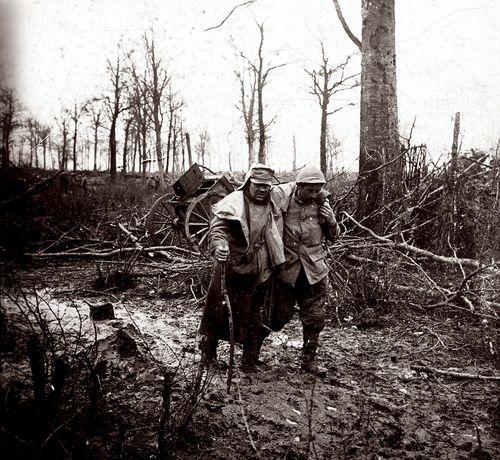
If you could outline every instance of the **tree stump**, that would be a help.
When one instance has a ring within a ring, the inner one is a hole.
[[[113,304],[109,302],[97,305],[89,305],[90,309],[90,318],[94,321],[99,321],[110,320],[115,319],[114,308]]]

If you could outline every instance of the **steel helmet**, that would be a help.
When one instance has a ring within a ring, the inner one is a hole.
[[[321,170],[314,166],[306,166],[302,168],[297,177],[296,184],[326,184],[325,178]]]

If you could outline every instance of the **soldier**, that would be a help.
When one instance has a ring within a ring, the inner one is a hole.
[[[281,234],[282,230],[280,209],[270,200],[270,191],[274,170],[262,164],[254,164],[247,173],[243,185],[213,206],[214,217],[209,234],[209,247],[216,260],[199,331],[202,359],[206,364],[215,361],[218,339],[228,340],[229,336],[226,313],[222,306],[222,298],[220,289],[221,271],[225,272],[226,287],[233,313],[235,340],[243,344],[241,367],[244,372],[252,372],[259,361],[260,350],[265,336],[263,325],[262,309],[273,270],[285,261]]]
[[[332,209],[327,199],[330,194],[323,187],[326,182],[321,170],[312,166],[301,169],[296,181],[276,186],[272,191],[272,199],[278,203],[283,213],[283,239],[286,261],[278,270],[277,275],[284,300],[288,302],[297,302],[299,309],[299,316],[303,326],[303,341],[301,370],[320,376],[326,375],[326,371],[317,365],[316,358],[319,341],[319,336],[325,325],[325,314],[324,305],[327,298],[328,276],[324,239],[335,240],[339,235],[339,228]]]

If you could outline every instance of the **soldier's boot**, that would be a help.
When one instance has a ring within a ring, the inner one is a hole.
[[[256,372],[256,362],[258,359],[258,355],[260,351],[261,342],[259,346],[259,335],[254,332],[250,332],[243,344],[243,352],[240,367],[241,371],[245,373],[252,373]]]
[[[255,350],[254,362],[255,366],[262,366],[266,364],[265,362],[260,359],[260,354],[262,346],[266,336],[266,334],[260,334],[258,338],[256,339]]]
[[[317,365],[317,351],[319,343],[319,332],[311,331],[304,330],[303,335],[303,343],[301,365],[301,370],[321,378],[326,377],[327,373],[326,369],[321,366]]]
[[[199,342],[199,346],[201,353],[201,365],[208,367],[215,366],[217,363],[217,351],[218,341],[211,339],[206,335],[202,335]]]

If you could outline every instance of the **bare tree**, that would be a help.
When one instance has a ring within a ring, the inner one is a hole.
[[[150,39],[144,34],[144,39],[147,61],[147,71],[148,77],[146,85],[150,103],[149,108],[149,114],[152,119],[155,132],[155,148],[158,165],[161,190],[165,188],[164,174],[165,170],[163,163],[162,151],[161,132],[163,121],[162,100],[164,92],[169,84],[171,78],[167,71],[162,65],[161,59],[156,54],[154,39]]]
[[[146,75],[145,71],[143,78],[138,77],[134,64],[131,67],[133,78],[133,84],[131,88],[131,109],[135,124],[136,127],[135,132],[141,167],[140,169],[144,179],[146,171],[146,161],[147,139],[147,135],[150,123],[148,115],[148,109],[146,85]]]
[[[1,142],[0,146],[1,152],[1,167],[6,168],[9,166],[10,160],[12,132],[21,125],[19,117],[20,106],[14,94],[12,89],[0,85],[0,112],[1,134]]]
[[[349,28],[342,14],[338,0],[333,0],[340,21],[348,36],[360,50],[362,55],[361,70],[360,139],[359,173],[361,178],[358,194],[358,216],[364,217],[372,214],[375,209],[398,198],[402,194],[403,158],[400,152],[398,129],[396,78],[395,28],[395,0],[362,0],[362,40],[357,39]],[[377,218],[364,224],[370,228],[383,225],[383,219]],[[378,170],[374,173],[370,172],[386,163],[385,171]]]
[[[106,105],[108,114],[110,120],[109,149],[109,158],[110,162],[109,167],[110,171],[111,183],[116,181],[117,142],[116,139],[116,128],[118,119],[121,113],[130,108],[124,103],[125,91],[127,87],[127,83],[125,79],[125,74],[123,69],[120,55],[117,55],[115,64],[112,64],[110,60],[107,61],[107,70],[111,85],[111,95],[103,98]]]
[[[326,177],[327,173],[327,133],[328,117],[348,106],[355,105],[351,103],[333,110],[329,112],[328,108],[333,96],[339,92],[354,88],[359,85],[357,78],[359,74],[346,75],[345,72],[351,56],[347,57],[344,62],[334,67],[329,66],[328,58],[325,55],[324,45],[321,43],[322,62],[318,71],[305,71],[312,79],[312,84],[310,89],[310,93],[316,96],[321,110],[320,151],[320,166],[321,170]]]
[[[255,162],[255,158],[254,145],[256,137],[255,120],[255,112],[256,82],[257,74],[252,71],[248,71],[249,81],[247,82],[241,72],[235,71],[235,73],[240,85],[240,98],[239,105],[236,106],[238,110],[242,113],[244,124],[246,141],[248,148],[248,166]]]
[[[166,164],[167,171],[168,170],[170,158],[170,153],[173,148],[175,141],[173,143],[173,139],[175,132],[175,125],[178,111],[182,108],[184,104],[183,100],[178,97],[172,90],[171,85],[169,89],[168,100],[168,113],[169,123],[167,143]],[[174,160],[172,157],[172,171],[174,164]]]
[[[35,166],[37,168],[39,167],[38,160],[38,147],[40,143],[40,125],[38,121],[32,117],[29,117],[26,121],[26,128],[28,131],[29,138],[30,159],[29,166],[31,167]]]
[[[98,139],[98,135],[99,129],[102,125],[102,99],[94,98],[89,106],[88,113],[90,115],[92,123],[93,135],[94,152],[93,153],[94,158],[93,165],[93,170],[97,172],[97,161]]]
[[[59,169],[63,171],[67,169],[68,152],[67,150],[68,148],[69,122],[70,113],[67,109],[63,109],[60,114],[55,120],[58,127],[61,133],[62,139],[62,143],[58,147],[58,161]]]
[[[130,134],[130,130],[133,119],[132,117],[131,117],[126,120],[125,119],[124,138],[123,154],[122,159],[122,172],[123,176],[125,174],[127,169],[128,149],[129,140]]]
[[[86,102],[79,104],[75,102],[73,110],[71,115],[71,119],[73,122],[73,151],[72,149],[73,157],[73,171],[77,171],[77,141],[78,125],[81,115],[87,111],[88,102]]]
[[[199,140],[195,147],[195,151],[197,155],[197,162],[200,164],[205,165],[206,159],[208,155],[208,145],[210,138],[208,131],[204,130],[199,136]]]
[[[264,88],[268,81],[269,73],[273,70],[282,67],[287,64],[282,64],[271,66],[264,63],[263,51],[264,39],[264,28],[263,24],[257,24],[259,29],[260,39],[258,48],[257,61],[253,62],[242,53],[240,54],[247,62],[250,69],[253,73],[255,77],[257,102],[257,120],[259,139],[258,161],[261,163],[266,163],[266,149],[267,133],[270,126],[274,121],[274,118],[267,123],[264,120],[264,107],[263,96]]]
[[[40,142],[42,147],[43,163],[43,169],[47,169],[47,147],[50,146],[49,137],[51,133],[51,129],[50,127],[43,124],[39,124],[40,134]]]
[[[334,176],[336,168],[334,166],[337,162],[338,156],[342,150],[342,145],[341,141],[337,138],[329,126],[328,126],[327,130],[326,143],[326,153],[328,166],[327,170],[329,173],[329,175],[325,177],[331,178]]]

